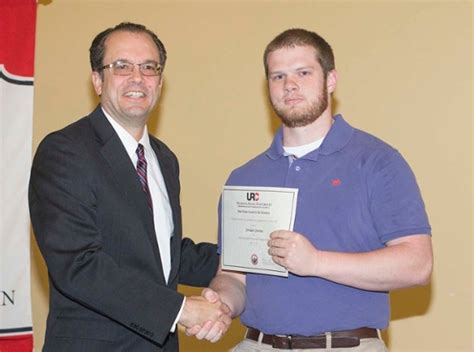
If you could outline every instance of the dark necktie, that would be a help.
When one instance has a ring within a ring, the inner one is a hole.
[[[147,162],[145,158],[144,152],[144,148],[142,144],[138,144],[136,151],[138,158],[136,171],[138,176],[144,192],[146,196],[148,205],[153,214],[153,206],[150,191],[148,186],[147,177]]]

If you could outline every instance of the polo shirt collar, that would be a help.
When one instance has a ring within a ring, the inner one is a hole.
[[[329,155],[342,149],[346,146],[353,134],[354,128],[347,123],[340,114],[334,116],[334,122],[320,147],[313,151],[302,157],[302,159],[306,159],[316,161],[319,154],[324,155]],[[283,145],[283,132],[281,126],[277,131],[270,148],[264,153],[269,157],[274,160],[285,156]]]
[[[329,155],[333,153],[337,152],[344,148],[349,142],[354,132],[354,128],[347,123],[339,113],[338,115],[334,116],[334,122],[331,128],[325,138],[320,148],[318,149],[320,154],[325,155]]]

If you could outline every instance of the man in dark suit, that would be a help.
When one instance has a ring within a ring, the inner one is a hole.
[[[179,169],[176,157],[165,144],[148,134],[146,123],[159,98],[163,81],[162,74],[166,59],[165,47],[155,34],[140,24],[122,23],[101,33],[94,39],[90,51],[93,85],[102,103],[89,115],[45,138],[39,146],[33,163],[29,192],[30,213],[37,241],[48,267],[50,282],[50,309],[47,324],[44,351],[92,352],[123,351],[178,351],[176,323],[189,327],[217,321],[221,335],[229,327],[228,307],[220,302],[210,303],[200,297],[184,297],[176,291],[178,283],[206,287],[216,272],[218,261],[215,244],[196,244],[186,238],[182,239],[181,224]]]

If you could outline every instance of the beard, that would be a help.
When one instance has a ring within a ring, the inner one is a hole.
[[[280,119],[284,125],[290,128],[301,127],[307,126],[318,119],[323,113],[327,108],[329,103],[328,98],[326,83],[324,82],[322,90],[319,95],[315,99],[310,102],[310,106],[300,109],[285,109],[285,107],[281,105],[277,105],[275,102],[271,101],[273,108]]]

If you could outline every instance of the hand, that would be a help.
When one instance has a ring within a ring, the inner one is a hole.
[[[318,250],[314,246],[306,237],[296,232],[282,230],[278,230],[270,233],[270,239],[267,243],[269,247],[268,253],[272,258],[274,262],[284,267],[294,274],[302,276],[315,276],[315,272],[317,265]]]
[[[217,321],[207,321],[202,325],[196,325],[186,329],[185,332],[187,336],[195,336],[198,340],[206,339],[213,343],[219,340],[225,333],[228,329],[230,325],[232,320],[230,316],[230,310],[228,306],[220,300],[219,296],[216,292],[209,288],[207,288],[202,291],[202,296],[210,303],[221,303],[221,308],[224,313],[224,315],[221,320]]]
[[[226,322],[230,320],[228,307],[219,301],[215,302],[210,302],[202,296],[191,296],[186,298],[186,300],[183,311],[179,320],[180,324],[187,328],[197,325],[202,325],[208,321],[222,321]]]

